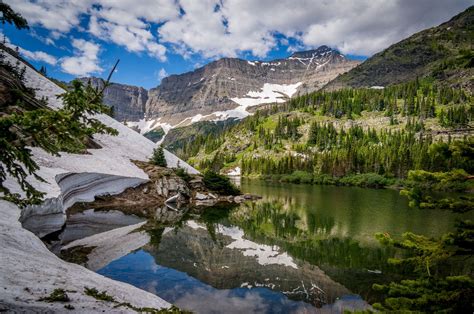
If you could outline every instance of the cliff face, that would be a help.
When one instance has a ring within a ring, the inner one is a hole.
[[[146,105],[146,115],[147,119],[161,118],[160,122],[166,122],[172,125],[191,117],[210,115],[215,112],[233,109],[240,105],[242,99],[253,99],[252,104],[266,103],[273,102],[272,100],[283,101],[291,97],[295,92],[305,93],[319,89],[338,75],[349,70],[360,62],[349,60],[338,52],[326,46],[322,46],[315,50],[295,53],[288,58],[275,60],[267,62],[257,61],[249,61],[233,58],[224,58],[213,62],[194,71],[165,78],[160,86],[149,91],[149,98]],[[267,83],[269,88],[262,89]]]
[[[136,121],[141,119],[144,117],[145,107],[148,97],[148,91],[141,87],[127,85],[115,83],[112,83],[104,92],[104,103],[113,108],[114,114],[114,118],[120,121]],[[84,82],[90,80],[93,86],[102,86],[102,81],[94,77],[89,78],[81,78],[80,80]]]
[[[299,93],[305,93],[317,90],[342,73],[348,71],[361,62],[348,59],[337,51],[324,45],[315,50],[297,52],[287,58],[270,61],[250,61],[234,58],[222,58],[193,71],[178,75],[172,75],[163,79],[161,85],[148,91],[140,87],[113,83],[104,93],[104,103],[114,107],[114,118],[120,121],[127,121],[131,127],[138,129],[143,133],[161,127],[166,131],[178,125],[185,126],[198,121],[215,120],[225,120],[229,118],[242,118],[248,115],[247,108],[265,103],[283,102]],[[90,79],[95,86],[102,84],[98,78],[81,78],[84,82]]]

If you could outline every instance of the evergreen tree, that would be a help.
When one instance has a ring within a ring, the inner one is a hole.
[[[158,146],[160,147],[156,147],[153,151],[153,154],[150,160],[151,163],[158,166],[163,167],[167,167],[167,163],[162,146]]]
[[[2,24],[9,23],[7,24],[12,24],[18,29],[29,29],[29,27],[26,19],[25,19],[18,13],[12,10],[10,6],[2,1],[0,3],[0,11],[2,14],[1,18],[0,16],[0,21]]]
[[[47,75],[47,71],[45,66],[41,66],[40,70],[39,71],[42,75],[46,77]]]

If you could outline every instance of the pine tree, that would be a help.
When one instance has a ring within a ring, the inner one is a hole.
[[[40,70],[39,71],[42,75],[46,77],[47,75],[47,71],[45,66],[41,66]]]
[[[151,163],[158,166],[163,167],[167,167],[167,163],[162,146],[159,146],[153,150],[153,154],[150,160]]]

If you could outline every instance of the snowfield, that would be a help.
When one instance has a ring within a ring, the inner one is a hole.
[[[283,103],[293,96],[297,91],[302,82],[299,82],[294,84],[275,84],[265,83],[260,91],[250,91],[243,97],[230,98],[231,100],[237,104],[237,108],[221,111],[217,111],[206,115],[198,114],[192,117],[188,117],[174,125],[167,123],[160,122],[161,118],[147,120],[143,119],[135,122],[127,122],[127,125],[138,129],[141,134],[144,134],[156,128],[161,127],[165,134],[159,143],[161,143],[170,129],[183,126],[186,126],[199,121],[224,121],[231,118],[242,119],[252,114],[247,109],[250,107],[272,103]],[[263,65],[271,65],[278,66],[280,63],[260,63]],[[248,63],[254,65],[259,63],[254,62],[248,61]]]
[[[136,306],[169,307],[167,302],[156,296],[128,285],[107,279],[80,266],[64,262],[51,253],[33,233],[24,229],[18,219],[26,226],[36,226],[35,231],[41,236],[60,229],[65,220],[66,209],[79,201],[92,201],[96,195],[115,194],[120,193],[127,188],[139,185],[147,181],[149,177],[131,161],[134,160],[147,161],[152,154],[155,144],[121,123],[106,115],[99,115],[95,118],[119,132],[118,136],[96,135],[93,139],[103,148],[97,149],[88,149],[88,154],[75,154],[61,153],[60,157],[50,155],[37,147],[32,149],[35,160],[40,167],[38,174],[47,182],[40,182],[31,177],[28,178],[32,185],[39,190],[46,193],[43,205],[29,207],[23,210],[8,202],[0,201],[0,262],[0,309],[12,307],[16,308],[64,311],[63,304],[39,302],[34,301],[57,288],[79,291],[71,296],[85,308],[75,307],[82,312],[106,308],[109,313],[111,305],[100,304],[82,294],[84,286],[94,287],[104,290],[118,299]],[[35,89],[38,98],[46,97],[49,108],[56,109],[62,107],[62,101],[55,96],[64,92],[61,88],[26,65],[25,86]],[[184,167],[189,173],[199,173],[192,166],[165,150],[165,156],[169,167]],[[22,193],[15,181],[9,177],[5,183],[12,191]],[[5,61],[14,65],[18,61],[15,57],[5,52]],[[124,308],[117,308],[118,312],[123,312]],[[45,219],[53,215],[55,219]],[[23,289],[28,287],[30,292]]]

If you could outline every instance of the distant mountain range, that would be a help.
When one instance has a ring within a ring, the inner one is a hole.
[[[143,133],[162,128],[166,132],[177,126],[185,126],[200,121],[220,121],[232,118],[243,118],[256,106],[264,103],[283,102],[297,94],[302,94],[317,90],[342,73],[346,72],[361,62],[349,59],[337,51],[326,46],[322,46],[315,50],[296,52],[287,58],[270,61],[250,61],[234,58],[223,58],[208,64],[191,72],[164,78],[161,85],[148,91],[143,88],[115,83],[105,91],[104,102],[108,105],[114,107],[114,117]],[[90,78],[94,84],[100,84],[100,79]]]

